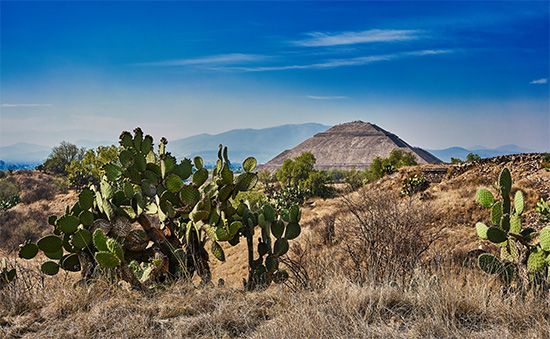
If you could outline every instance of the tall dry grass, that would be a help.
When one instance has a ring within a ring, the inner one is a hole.
[[[327,272],[327,278],[322,286],[306,290],[291,290],[283,286],[275,287],[259,292],[247,292],[237,289],[211,286],[198,288],[182,283],[175,283],[169,287],[147,292],[134,291],[124,286],[99,281],[89,286],[73,286],[75,278],[61,276],[48,280],[44,288],[30,289],[23,299],[11,290],[0,293],[0,337],[56,338],[61,337],[95,338],[116,337],[134,338],[185,337],[316,338],[361,338],[365,337],[396,338],[483,338],[487,337],[510,338],[547,338],[550,331],[550,300],[528,298],[524,300],[515,295],[500,296],[498,283],[474,271],[441,270],[433,273],[417,270],[407,287],[389,284],[356,284],[339,272]]]

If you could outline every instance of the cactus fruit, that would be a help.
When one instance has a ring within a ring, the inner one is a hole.
[[[248,246],[249,277],[246,287],[250,289],[267,285],[272,282],[284,282],[289,276],[279,268],[280,257],[289,251],[289,242],[300,234],[300,211],[298,205],[278,210],[270,205],[252,207],[241,201],[237,201],[237,193],[253,189],[259,179],[255,171],[257,161],[250,156],[242,164],[243,172],[237,175],[232,171],[227,148],[220,145],[216,164],[212,171],[206,168],[201,157],[179,161],[166,150],[167,140],[162,138],[156,151],[152,138],[137,127],[133,133],[121,132],[118,159],[103,166],[104,174],[98,185],[91,185],[80,192],[77,203],[66,208],[65,215],[48,217],[48,223],[53,226],[53,234],[45,236],[35,244],[27,242],[20,246],[20,258],[31,259],[40,250],[51,259],[42,265],[42,272],[52,275],[63,269],[69,271],[81,271],[85,279],[92,279],[97,266],[115,271],[118,276],[135,286],[158,274],[176,278],[180,276],[192,277],[195,272],[206,282],[210,277],[206,244],[210,242],[210,252],[219,260],[226,260],[223,241],[234,247],[243,236]],[[261,229],[261,238],[256,244],[253,238],[258,225]],[[159,226],[151,224],[150,217],[160,222]]]
[[[542,285],[547,287],[550,282],[550,226],[546,226],[539,232],[531,228],[522,228],[521,216],[525,209],[525,201],[522,191],[516,191],[512,202],[510,198],[512,186],[512,178],[509,170],[505,167],[499,175],[497,184],[500,200],[496,199],[491,192],[484,188],[479,189],[476,194],[476,200],[481,206],[491,209],[491,226],[487,226],[479,221],[476,225],[476,234],[483,240],[488,240],[500,247],[500,259],[490,254],[486,253],[479,256],[478,263],[480,269],[489,274],[498,274],[504,283],[509,287],[517,271],[527,271],[530,276],[528,284],[532,286]],[[524,286],[526,281],[518,281],[518,285]]]

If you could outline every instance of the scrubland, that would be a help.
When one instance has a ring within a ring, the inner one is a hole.
[[[514,190],[521,189],[526,197],[525,223],[535,228],[541,227],[532,210],[539,197],[550,194],[550,172],[541,167],[538,158],[507,157],[500,160],[450,167],[445,175],[433,181],[426,191],[413,197],[399,196],[402,179],[421,167],[405,168],[357,191],[331,199],[309,201],[303,209],[303,231],[283,261],[291,277],[285,284],[251,292],[243,291],[242,280],[246,273],[246,259],[243,248],[225,246],[227,261],[220,264],[211,259],[213,283],[202,287],[195,281],[177,280],[142,291],[132,289],[127,283],[110,281],[107,277],[99,277],[93,283],[81,284],[78,273],[63,273],[51,278],[39,274],[37,261],[22,262],[13,252],[17,241],[28,236],[38,237],[48,225],[19,229],[20,223],[34,220],[34,213],[47,215],[62,212],[64,204],[76,198],[73,192],[55,192],[56,197],[22,204],[1,213],[2,255],[19,268],[18,280],[0,290],[0,337],[56,338],[61,337],[127,337],[131,338],[174,337],[331,338],[519,338],[548,338],[550,331],[550,298],[510,291],[505,293],[499,280],[480,271],[474,263],[479,250],[494,252],[498,249],[478,240],[473,225],[487,215],[472,199],[479,186],[490,186],[503,165],[510,167],[515,180]]]

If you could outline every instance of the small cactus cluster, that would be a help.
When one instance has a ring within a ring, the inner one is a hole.
[[[279,283],[283,282],[289,277],[286,271],[279,269],[280,258],[288,252],[289,248],[289,241],[298,237],[301,232],[300,224],[301,212],[297,205],[292,206],[289,210],[283,210],[282,215],[277,215],[276,211],[271,205],[267,204],[259,212],[253,213],[247,210],[241,204],[243,220],[248,226],[247,240],[250,243],[249,248],[253,247],[251,244],[253,235],[254,225],[258,224],[261,230],[261,235],[258,239],[257,248],[257,252],[258,258],[254,260],[254,256],[249,256],[249,266],[250,268],[248,281],[244,282],[245,288],[250,289],[254,289],[258,286],[267,286],[272,282]]]
[[[505,167],[500,174],[496,186],[501,200],[496,199],[490,191],[485,188],[479,189],[476,194],[476,200],[481,206],[490,209],[490,227],[480,221],[476,225],[476,232],[481,239],[489,241],[500,248],[500,258],[488,253],[481,254],[478,259],[478,265],[485,272],[489,274],[496,274],[506,285],[510,285],[515,277],[520,276],[525,270],[530,285],[543,285],[550,282],[550,225],[537,232],[534,228],[522,228],[521,217],[525,208],[523,192],[517,190],[511,200],[512,178],[509,170]]]
[[[28,241],[20,245],[19,256],[27,260],[35,257],[40,249],[48,259],[40,268],[46,275],[54,275],[61,269],[68,271],[81,271],[84,278],[89,279],[98,268],[114,270],[124,279],[137,286],[154,277],[192,276],[196,272],[205,283],[211,279],[206,246],[210,242],[210,251],[218,260],[225,261],[222,242],[235,246],[243,236],[247,239],[250,269],[248,286],[283,281],[286,276],[278,267],[278,258],[288,250],[288,240],[294,239],[300,232],[298,206],[277,213],[269,204],[254,210],[245,202],[234,202],[238,193],[251,190],[259,179],[254,171],[257,160],[249,156],[242,164],[243,173],[237,175],[232,170],[227,154],[227,147],[219,146],[217,163],[210,173],[204,165],[201,157],[179,161],[166,150],[167,140],[162,138],[156,153],[153,146],[153,138],[137,128],[133,134],[124,131],[120,137],[120,152],[117,161],[103,165],[104,174],[99,184],[81,190],[77,204],[67,208],[63,216],[51,216],[48,221],[54,228],[53,233],[40,239],[35,243]],[[256,225],[262,229],[262,237],[258,246],[258,259],[254,259],[253,240]],[[270,233],[276,238],[275,245],[271,245]],[[152,224],[151,220],[159,220],[159,227]]]
[[[550,201],[545,201],[542,197],[537,203],[536,207],[535,208],[536,211],[539,215],[540,221],[544,223],[550,223]]]
[[[407,177],[403,182],[401,191],[400,192],[401,195],[413,196],[415,194],[423,191],[428,188],[430,183],[426,180],[424,176],[419,174],[415,174],[415,175]]]

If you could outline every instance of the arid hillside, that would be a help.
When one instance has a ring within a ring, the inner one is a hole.
[[[319,199],[307,201],[302,212],[302,233],[283,262],[291,275],[287,284],[269,287],[266,291],[243,292],[242,281],[247,269],[245,245],[224,246],[227,259],[223,264],[210,255],[213,278],[213,286],[199,287],[188,282],[178,282],[144,292],[131,290],[128,284],[100,280],[89,286],[74,284],[80,277],[73,273],[44,278],[37,272],[37,262],[16,260],[14,248],[27,237],[38,238],[48,227],[46,219],[49,214],[62,213],[65,205],[75,201],[77,193],[60,189],[56,178],[35,172],[12,173],[9,180],[20,184],[22,197],[45,183],[53,190],[41,199],[29,199],[0,214],[1,251],[17,264],[22,274],[17,284],[0,292],[0,337],[147,337],[250,337],[254,338],[359,337],[467,337],[482,338],[486,336],[540,338],[550,332],[550,301],[512,295],[501,296],[498,280],[482,273],[470,263],[480,250],[492,252],[497,249],[479,241],[474,230],[475,221],[488,219],[487,212],[475,202],[474,195],[479,187],[491,187],[503,166],[510,168],[514,182],[513,191],[521,190],[526,198],[525,224],[538,229],[541,225],[533,210],[537,200],[550,194],[550,174],[540,153],[493,158],[460,165],[437,164],[406,167],[357,191],[326,200]],[[410,197],[400,194],[404,178],[420,173],[431,182],[427,189]]]

